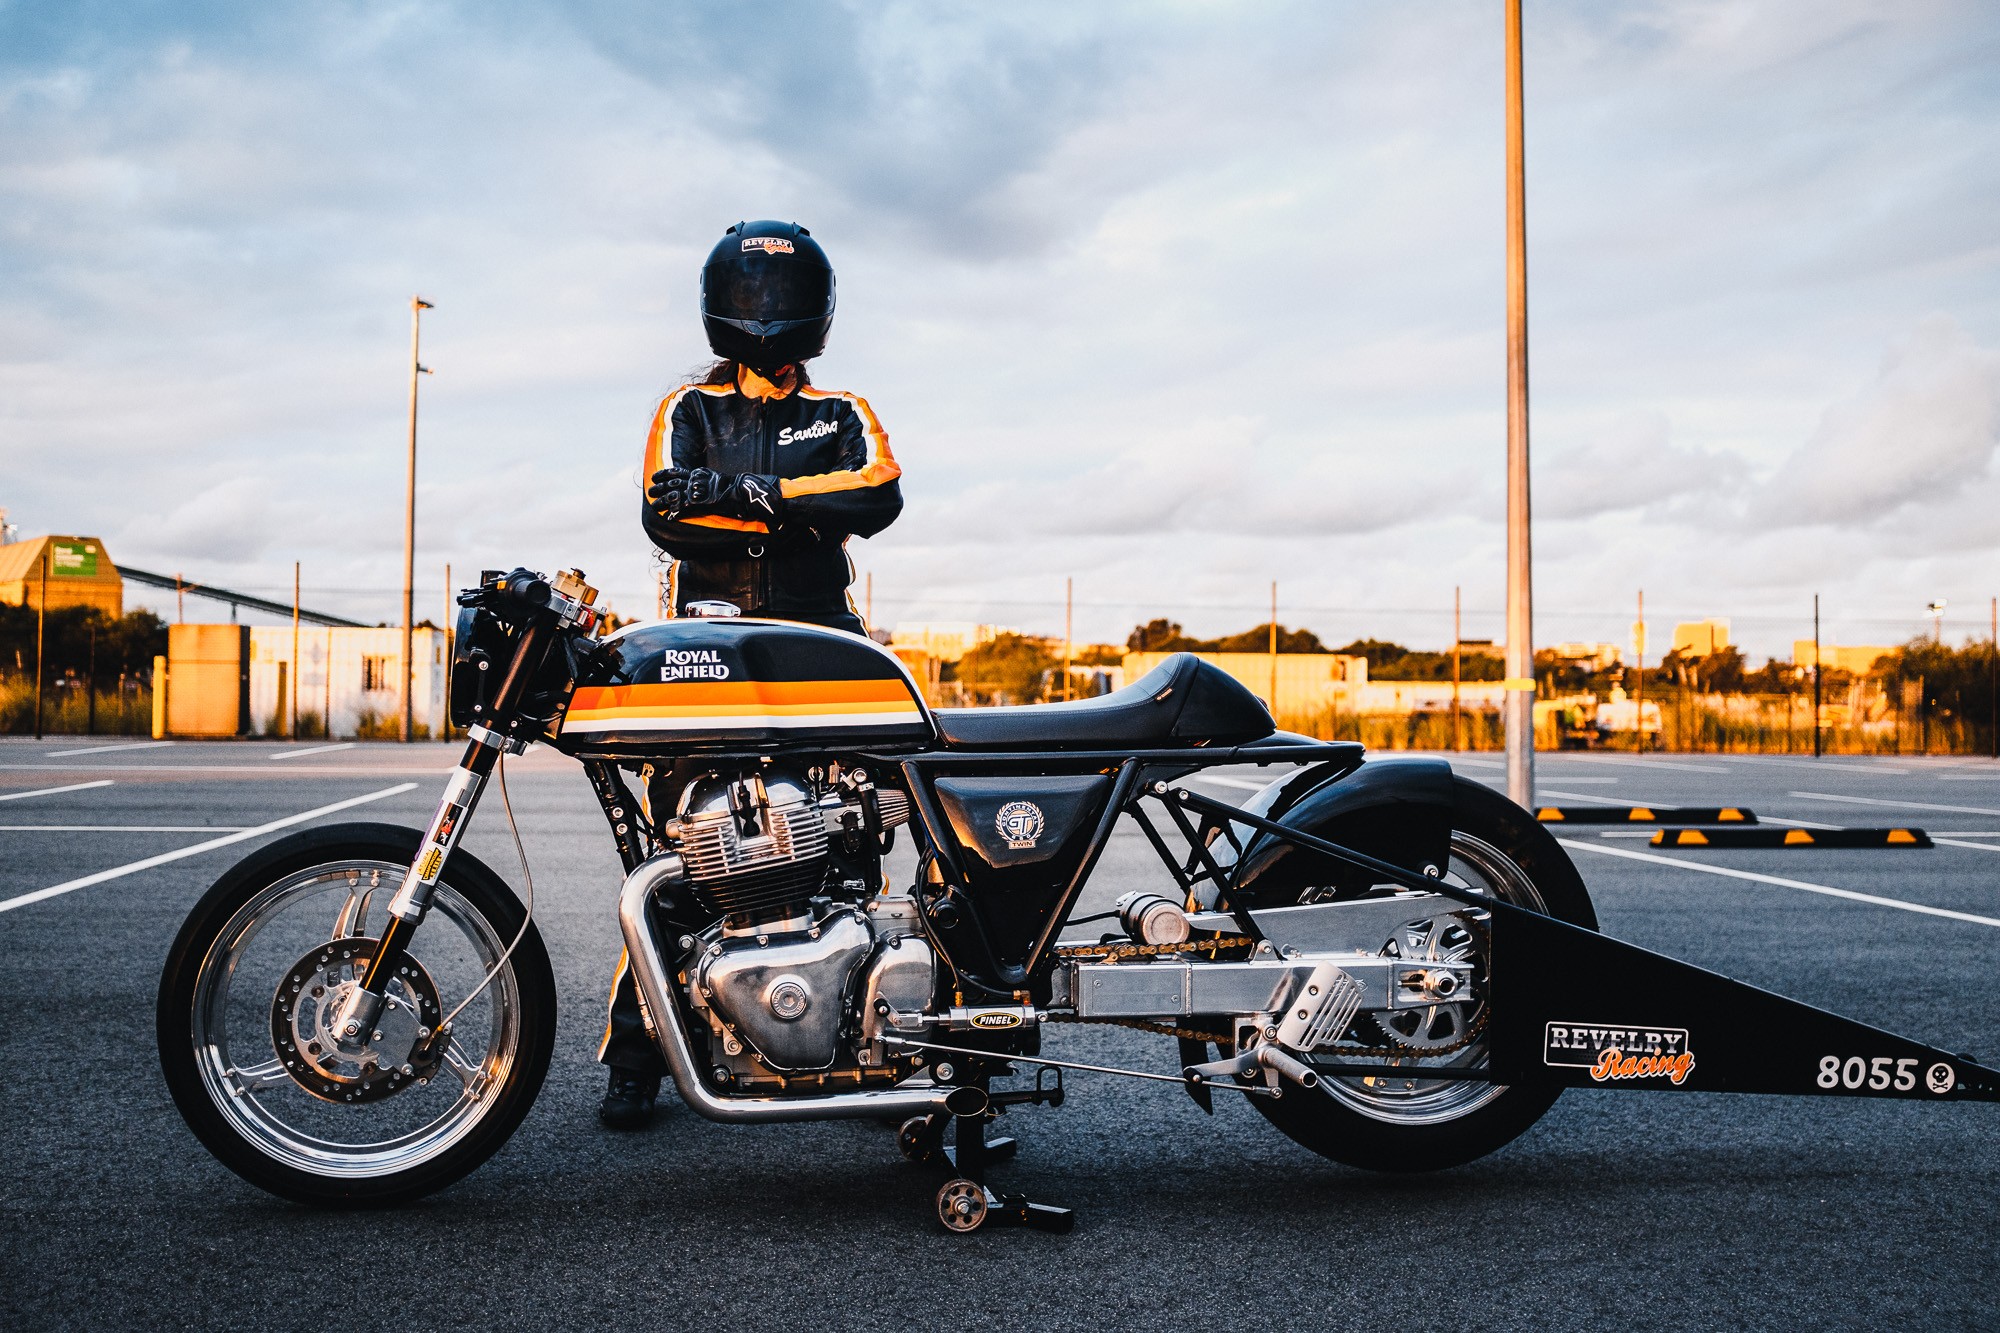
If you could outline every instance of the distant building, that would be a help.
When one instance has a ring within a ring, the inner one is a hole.
[[[1840,646],[1823,643],[1818,646],[1818,660],[1823,669],[1846,671],[1860,676],[1871,673],[1879,659],[1894,653],[1896,649],[1889,646]],[[1815,646],[1812,640],[1796,640],[1794,644],[1792,659],[1794,666],[1802,670],[1809,670],[1813,667]]]
[[[1549,651],[1561,662],[1577,666],[1589,672],[1597,672],[1609,670],[1621,664],[1623,649],[1617,644],[1590,642],[1567,642],[1554,645]]]
[[[894,627],[888,644],[899,653],[907,648],[944,662],[957,662],[968,652],[993,640],[1002,634],[1017,633],[1012,628],[967,622],[903,622]]]
[[[1201,652],[1193,655],[1220,667],[1265,702],[1276,715],[1295,717],[1318,712],[1331,705],[1353,710],[1369,688],[1366,657],[1327,653],[1280,653],[1276,655],[1276,702],[1272,701],[1273,655],[1266,653],[1233,653]],[[1131,652],[1124,655],[1122,664],[1125,681],[1135,681],[1173,654],[1165,652]],[[1448,681],[1442,687],[1449,693]]]
[[[1672,651],[1684,658],[1703,658],[1723,652],[1731,646],[1730,633],[1730,621],[1712,618],[1694,622],[1677,623],[1674,629]]]
[[[123,615],[122,578],[98,538],[85,536],[49,536],[30,538],[0,546],[0,603],[32,607],[41,605],[42,590],[46,581],[48,610],[82,606],[93,607],[114,619]]]

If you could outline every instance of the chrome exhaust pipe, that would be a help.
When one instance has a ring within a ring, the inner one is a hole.
[[[696,1112],[709,1120],[739,1123],[909,1116],[944,1113],[950,1089],[929,1087],[862,1090],[833,1095],[782,1097],[763,1095],[724,1096],[710,1089],[697,1068],[672,989],[671,977],[646,917],[645,901],[659,886],[684,884],[683,860],[675,853],[663,853],[646,860],[629,875],[621,891],[619,906],[620,926],[637,983],[653,1020],[656,1038],[681,1098]]]

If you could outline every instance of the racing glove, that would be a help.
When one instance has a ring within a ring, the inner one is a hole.
[[[776,475],[721,473],[709,468],[684,469],[668,468],[655,474],[647,496],[657,510],[670,519],[706,514],[763,522],[774,529],[782,522],[784,502]]]

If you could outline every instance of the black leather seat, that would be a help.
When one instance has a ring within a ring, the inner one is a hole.
[[[1241,744],[1272,735],[1276,726],[1261,700],[1224,671],[1188,653],[1174,654],[1137,681],[1111,694],[1073,702],[988,708],[938,710],[933,714],[942,738],[951,748],[985,750],[1085,749],[1115,750]]]

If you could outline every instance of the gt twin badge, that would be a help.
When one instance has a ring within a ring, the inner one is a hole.
[[[1594,1082],[1636,1079],[1667,1078],[1675,1087],[1684,1084],[1695,1064],[1687,1030],[1549,1022],[1545,1029],[1544,1063],[1549,1066],[1587,1068]]]
[[[1035,848],[1045,828],[1045,818],[1040,808],[1031,801],[1017,800],[1003,804],[996,816],[996,830],[1010,850],[1026,850]]]

